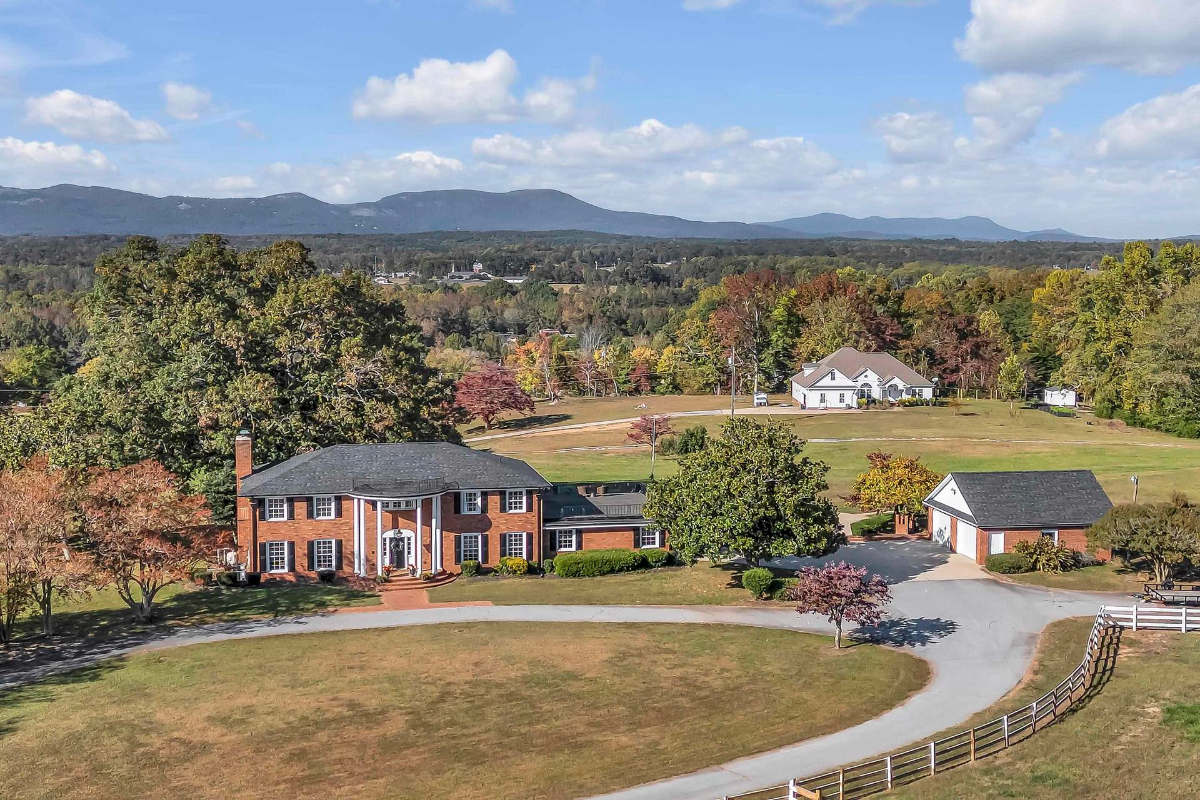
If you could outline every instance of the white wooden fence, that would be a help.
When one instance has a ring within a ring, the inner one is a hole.
[[[875,759],[750,793],[727,796],[722,800],[854,800],[891,789],[994,754],[1029,737],[1056,720],[1090,692],[1100,671],[1110,669],[1115,662],[1118,640],[1114,634],[1120,629],[1200,632],[1200,609],[1135,606],[1126,607],[1104,606],[1098,612],[1091,630],[1082,661],[1062,682],[1027,706],[978,726]]]

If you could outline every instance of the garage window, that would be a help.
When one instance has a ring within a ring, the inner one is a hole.
[[[1044,529],[1040,532],[1042,537],[1050,538],[1056,546],[1059,544],[1059,531],[1056,529]]]

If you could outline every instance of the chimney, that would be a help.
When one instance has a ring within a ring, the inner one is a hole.
[[[253,473],[253,437],[247,429],[240,429],[235,439],[235,475],[237,479],[237,488],[240,489],[241,481]]]

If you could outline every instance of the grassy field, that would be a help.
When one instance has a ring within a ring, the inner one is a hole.
[[[848,493],[855,476],[866,468],[865,454],[876,449],[921,456],[938,471],[973,470],[1084,468],[1093,470],[1114,501],[1126,501],[1131,497],[1130,474],[1137,473],[1141,480],[1139,500],[1162,500],[1176,490],[1189,491],[1200,485],[1200,442],[1137,429],[1110,425],[1105,420],[1059,418],[1040,411],[1022,410],[1012,417],[1006,402],[970,401],[958,416],[950,408],[916,408],[843,414],[802,415],[781,409],[773,410],[771,416],[791,423],[800,435],[810,440],[806,453],[829,464],[831,493],[835,498]],[[552,481],[645,480],[651,468],[647,449],[627,447],[625,426],[604,429],[551,432],[480,442],[474,446],[526,459]],[[606,398],[607,406],[588,406],[586,417],[601,418],[604,410],[615,416],[628,415],[631,398]],[[676,419],[676,429],[702,424],[715,435],[724,419],[718,415]],[[670,474],[677,468],[673,459],[659,458],[657,468],[658,476]],[[707,398],[651,398],[646,401],[676,401],[715,400]]]
[[[997,756],[896,790],[887,796],[912,800],[956,800],[960,798],[1028,798],[1032,800],[1110,800],[1114,798],[1154,798],[1158,800],[1190,800],[1197,794],[1193,778],[1200,758],[1200,636],[1194,634],[1124,632],[1119,660],[1110,680],[1094,698],[1061,721]],[[1032,682],[973,721],[975,725],[1026,704],[1058,683],[1080,661],[1091,619],[1057,622],[1044,635]]]
[[[1059,574],[1032,572],[1005,576],[1017,582],[1050,588],[1092,591],[1107,591],[1127,593],[1141,592],[1147,579],[1146,573],[1127,568],[1110,562],[1102,565],[1087,567]]]
[[[604,605],[743,605],[755,602],[740,584],[740,573],[730,565],[713,565],[703,562],[691,567],[677,567],[582,579],[561,579],[550,577],[461,579],[427,591],[433,602],[489,601],[498,605],[555,604]]]
[[[611,790],[704,767],[826,733],[872,718],[921,688],[930,676],[926,662],[896,651],[867,645],[834,652],[828,638],[782,631],[724,626],[499,623],[459,625],[277,637],[186,647],[124,659],[0,696],[0,796],[12,800],[97,800],[120,797],[257,798],[445,797],[514,800],[568,798]]]

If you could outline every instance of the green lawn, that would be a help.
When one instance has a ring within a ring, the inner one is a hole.
[[[1139,500],[1165,500],[1175,491],[1194,491],[1200,484],[1200,442],[1116,425],[1084,415],[1077,419],[1059,418],[1040,411],[1022,410],[1012,417],[1006,402],[970,401],[958,416],[951,409],[926,407],[857,413],[798,416],[774,413],[773,418],[791,422],[799,434],[809,439],[807,454],[830,464],[831,495],[836,498],[848,493],[855,476],[866,468],[866,453],[879,449],[921,457],[938,471],[1073,468],[1092,469],[1115,502],[1127,501],[1131,496],[1130,474],[1140,475]],[[615,480],[643,480],[650,474],[649,451],[625,448],[626,429],[620,426],[608,429],[546,433],[481,442],[475,446],[525,459],[552,481]],[[719,415],[676,419],[676,428],[702,424],[715,434],[723,420]],[[656,472],[660,476],[671,474],[677,468],[673,458],[659,458]]]
[[[1109,562],[1102,565],[1087,567],[1059,574],[1037,572],[1009,575],[1007,577],[1018,582],[1050,588],[1108,592],[1140,593],[1147,579],[1145,573]]]
[[[835,652],[828,638],[783,631],[730,626],[492,623],[272,637],[179,648],[123,659],[0,695],[0,796],[10,800],[102,800],[139,797],[192,798],[467,798],[513,800],[572,798],[679,774],[841,729],[878,715],[920,689],[930,676],[926,662],[898,651],[866,645]]]
[[[1200,755],[1200,635],[1125,631],[1118,662],[1109,682],[1090,700],[1056,724],[996,756],[893,791],[887,796],[915,800],[957,800],[961,798],[1028,798],[1032,800],[1110,800],[1114,798],[1154,798],[1158,800],[1190,800],[1197,794],[1193,780]],[[979,724],[1026,704],[1058,683],[1079,663],[1091,619],[1058,622],[1044,633],[1032,681],[1008,699],[976,717],[972,724]]]
[[[489,601],[499,605],[554,604],[607,605],[738,605],[755,603],[748,592],[740,586],[740,572],[731,565],[713,565],[703,562],[691,567],[677,567],[590,578],[565,579],[545,577],[459,579],[449,584],[427,591],[433,602]]]

